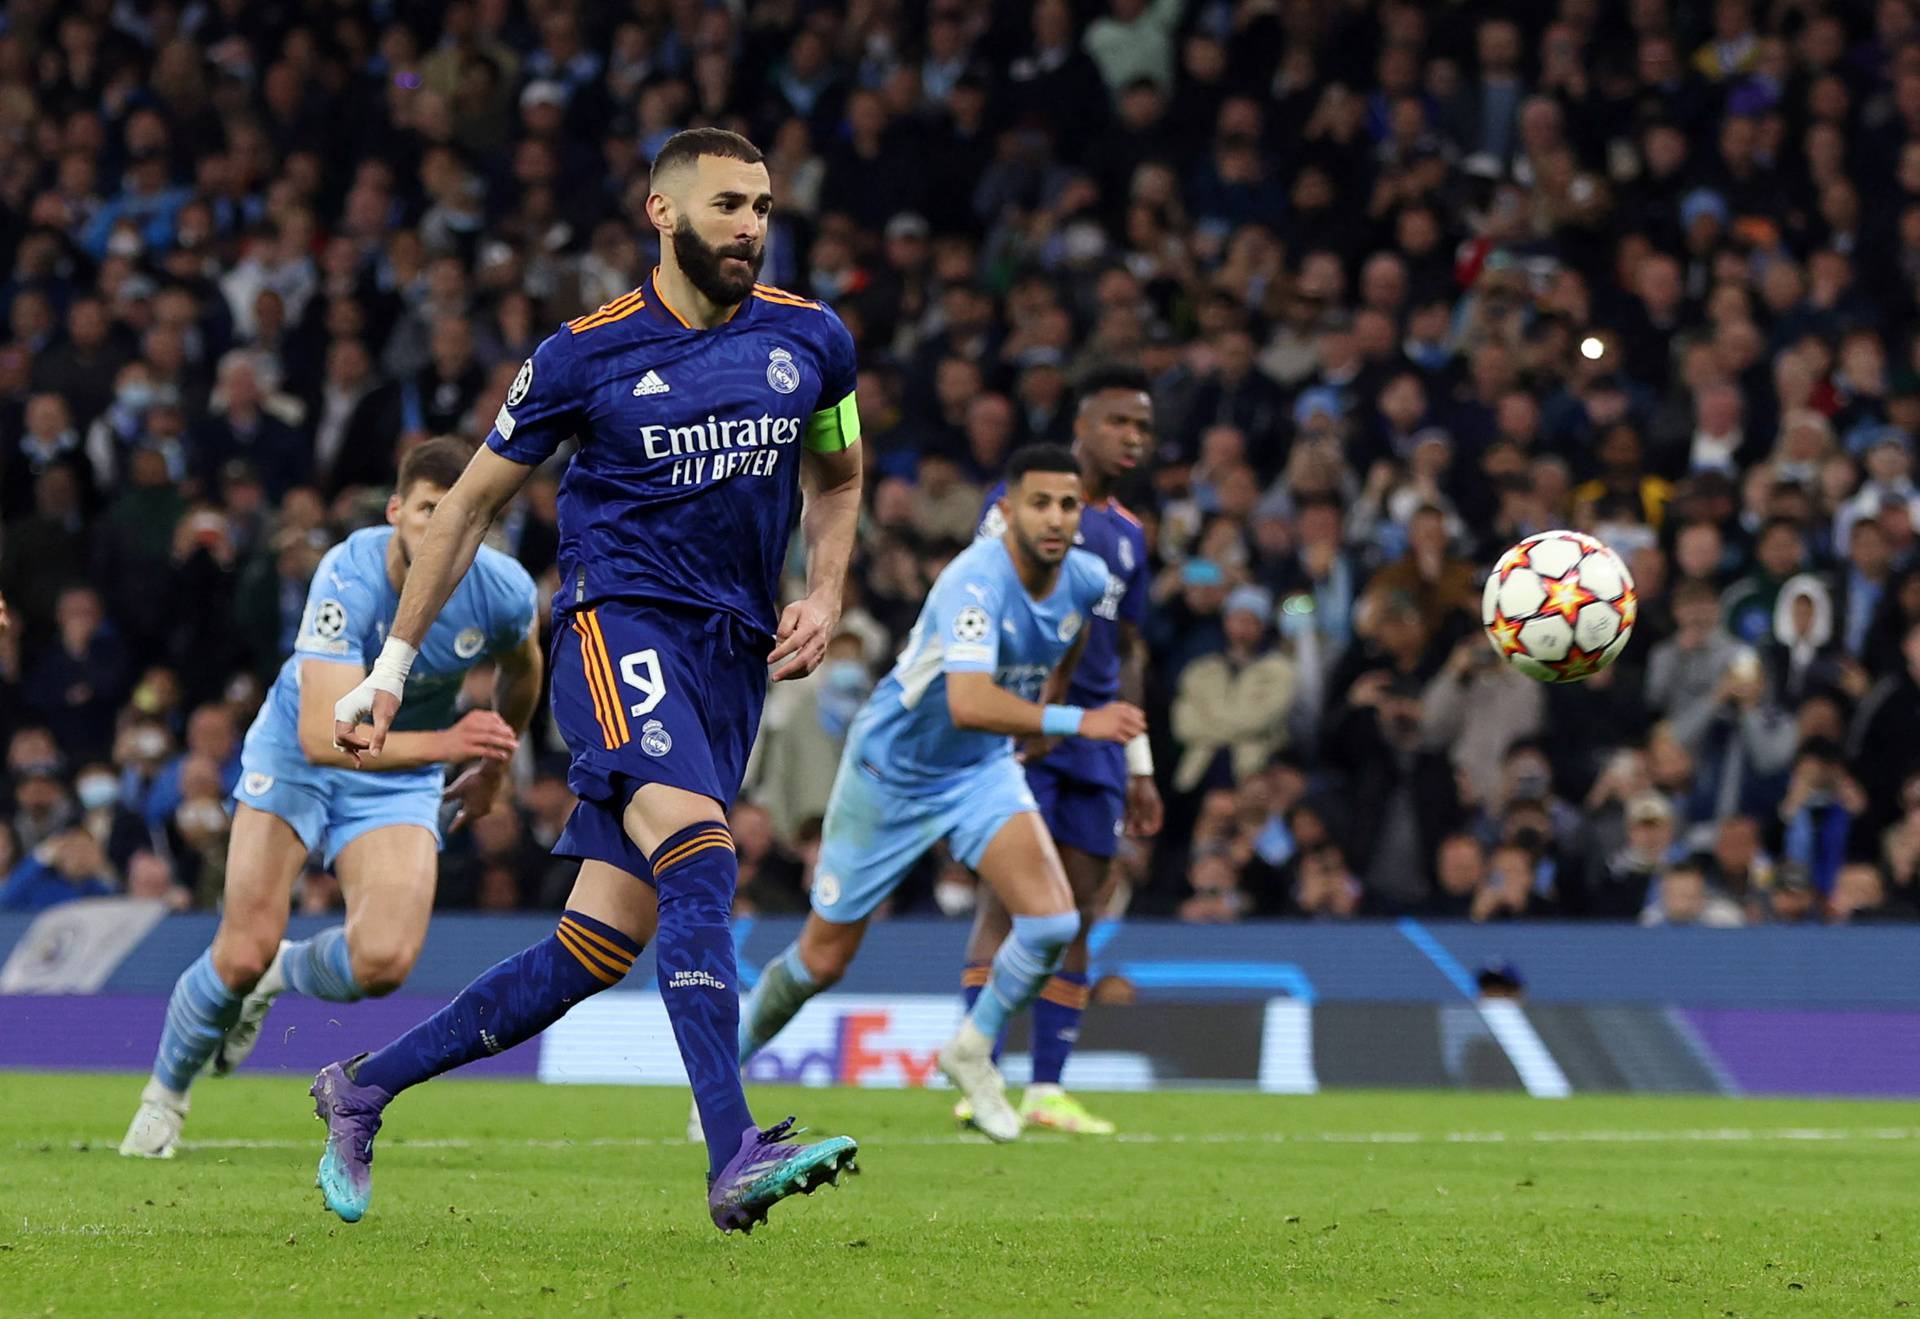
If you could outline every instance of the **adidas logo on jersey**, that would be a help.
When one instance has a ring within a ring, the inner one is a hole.
[[[633,389],[633,396],[650,396],[664,394],[670,392],[670,387],[655,371],[650,369],[636,383]]]

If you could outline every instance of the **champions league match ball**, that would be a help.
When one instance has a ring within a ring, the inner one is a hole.
[[[1500,657],[1527,676],[1547,683],[1578,682],[1609,666],[1628,645],[1637,613],[1637,597],[1632,577],[1620,556],[1595,538],[1572,530],[1553,530],[1532,535],[1504,553],[1489,576],[1483,590],[1482,619],[1489,640]]]

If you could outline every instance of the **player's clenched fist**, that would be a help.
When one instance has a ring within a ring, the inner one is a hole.
[[[1124,743],[1147,730],[1146,717],[1140,709],[1128,703],[1116,701],[1086,712],[1078,734],[1087,739]]]

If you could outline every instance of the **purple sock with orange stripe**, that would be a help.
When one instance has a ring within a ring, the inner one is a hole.
[[[684,828],[663,841],[650,855],[658,901],[656,964],[658,985],[702,1120],[710,1161],[709,1178],[715,1177],[739,1151],[746,1128],[755,1125],[742,1090],[739,1057],[740,991],[730,922],[738,862],[730,832],[721,821],[709,821]]]
[[[1084,973],[1057,972],[1050,978],[1033,1004],[1032,1080],[1036,1084],[1059,1084],[1068,1058],[1078,1039],[1080,1022],[1088,1000],[1088,978]]]
[[[601,921],[567,910],[553,935],[492,967],[461,991],[447,1006],[351,1068],[353,1081],[395,1093],[476,1059],[504,1051],[542,1031],[579,1002],[618,982],[631,968],[643,946]]]

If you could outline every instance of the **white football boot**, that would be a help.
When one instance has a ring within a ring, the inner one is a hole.
[[[943,1073],[963,1094],[972,1107],[971,1121],[973,1126],[996,1142],[1012,1141],[1019,1136],[1024,1124],[1020,1116],[1006,1099],[1004,1079],[992,1060],[993,1042],[969,1021],[963,1021],[959,1033],[940,1050],[938,1065]]]
[[[119,1148],[121,1156],[160,1159],[173,1159],[190,1102],[188,1095],[173,1091],[151,1077],[143,1089],[138,1109]]]

